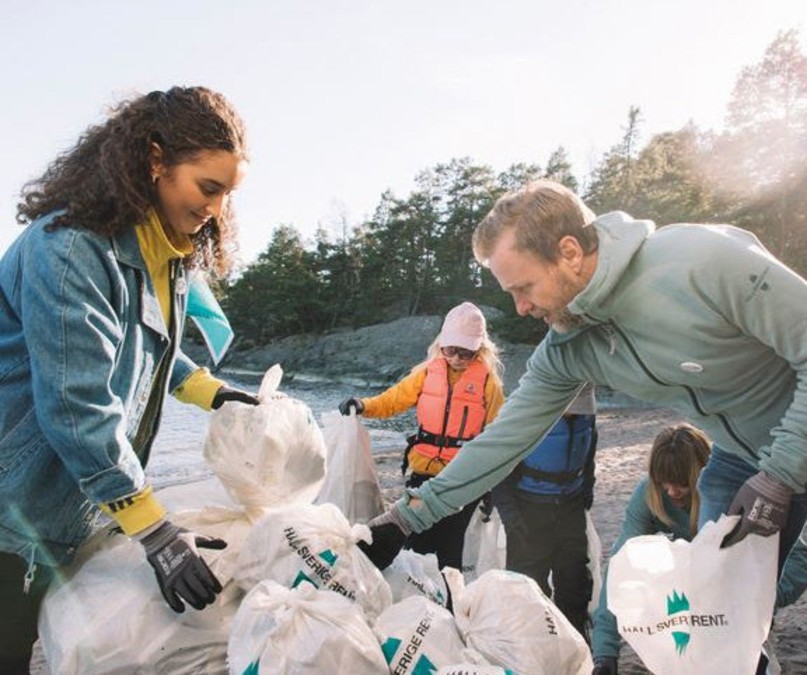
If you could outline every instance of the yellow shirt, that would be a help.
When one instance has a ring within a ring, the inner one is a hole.
[[[193,252],[193,245],[189,237],[183,235],[182,245],[180,249],[176,248],[167,237],[156,212],[151,211],[146,222],[135,227],[141,251],[154,287],[166,326],[169,326],[171,309],[169,266],[171,260],[185,257]],[[199,368],[190,375],[172,394],[183,403],[192,403],[205,410],[210,410],[213,398],[224,382],[212,376],[207,368]]]

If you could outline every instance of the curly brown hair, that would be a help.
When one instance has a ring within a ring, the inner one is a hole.
[[[17,206],[17,222],[24,224],[57,210],[63,211],[52,223],[52,227],[69,227],[85,229],[110,237],[143,221],[157,202],[157,193],[151,177],[151,148],[155,142],[162,150],[161,162],[167,167],[191,161],[204,151],[221,150],[233,153],[240,159],[247,159],[245,131],[243,122],[233,107],[223,95],[203,87],[177,87],[164,91],[155,91],[121,103],[112,109],[106,122],[88,128],[73,147],[56,158],[42,176],[25,184],[21,193],[22,200]],[[228,202],[219,218],[212,218],[200,231],[193,235],[194,253],[185,260],[186,265],[202,267],[223,276],[230,270],[237,232],[232,210]]]

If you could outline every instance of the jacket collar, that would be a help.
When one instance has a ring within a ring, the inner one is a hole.
[[[118,261],[142,270],[147,270],[145,255],[154,260],[157,264],[166,263],[173,258],[182,258],[193,252],[193,246],[191,241],[188,237],[186,244],[180,250],[173,246],[165,234],[159,219],[155,211],[151,209],[145,222],[134,227],[130,227],[116,234],[112,239],[112,246]],[[137,228],[141,228],[141,234],[146,245],[146,252],[142,251],[137,233]]]
[[[121,262],[129,266],[146,271],[146,265],[141,252],[136,232],[134,227],[130,227],[116,234],[112,238],[112,248],[117,259]]]
[[[617,211],[600,216],[593,224],[597,231],[599,243],[597,257],[597,266],[591,279],[585,288],[570,302],[569,309],[573,314],[583,314],[597,322],[605,321],[609,318],[608,305],[610,297],[625,275],[634,257],[655,229],[655,224],[649,220],[636,220],[627,214]]]
[[[568,307],[571,314],[584,315],[587,324],[563,333],[550,328],[546,338],[548,344],[560,344],[568,341],[588,330],[594,325],[608,321],[610,317],[609,302],[612,294],[623,278],[633,258],[655,229],[655,224],[648,220],[636,220],[624,212],[617,211],[602,215],[591,225],[597,228],[598,240],[597,265],[593,275],[586,287],[572,300]]]

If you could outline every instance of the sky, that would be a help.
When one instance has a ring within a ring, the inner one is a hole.
[[[518,161],[545,164],[552,150],[565,146],[578,179],[584,179],[605,151],[619,140],[631,105],[641,108],[643,142],[658,132],[676,130],[693,120],[701,129],[721,130],[732,89],[742,68],[758,62],[779,31],[796,28],[807,52],[807,0],[740,2],[736,0],[496,0],[141,0],[132,3],[115,0],[3,0],[0,10],[0,126],[5,158],[0,164],[0,255],[21,230],[14,219],[19,192],[25,182],[40,175],[57,154],[69,148],[88,125],[103,121],[106,108],[122,99],[175,85],[205,85],[226,94],[245,119],[250,142],[251,168],[234,198],[239,223],[242,261],[247,264],[266,248],[277,224],[293,225],[309,240],[319,225],[339,238],[345,224],[354,225],[371,216],[385,189],[406,198],[418,172],[463,156],[501,172]]]

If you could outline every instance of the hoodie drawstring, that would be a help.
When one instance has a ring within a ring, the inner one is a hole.
[[[30,587],[34,580],[36,569],[35,557],[36,549],[36,544],[30,544],[30,553],[28,557],[28,566],[24,578],[23,591],[25,595],[29,594]]]

